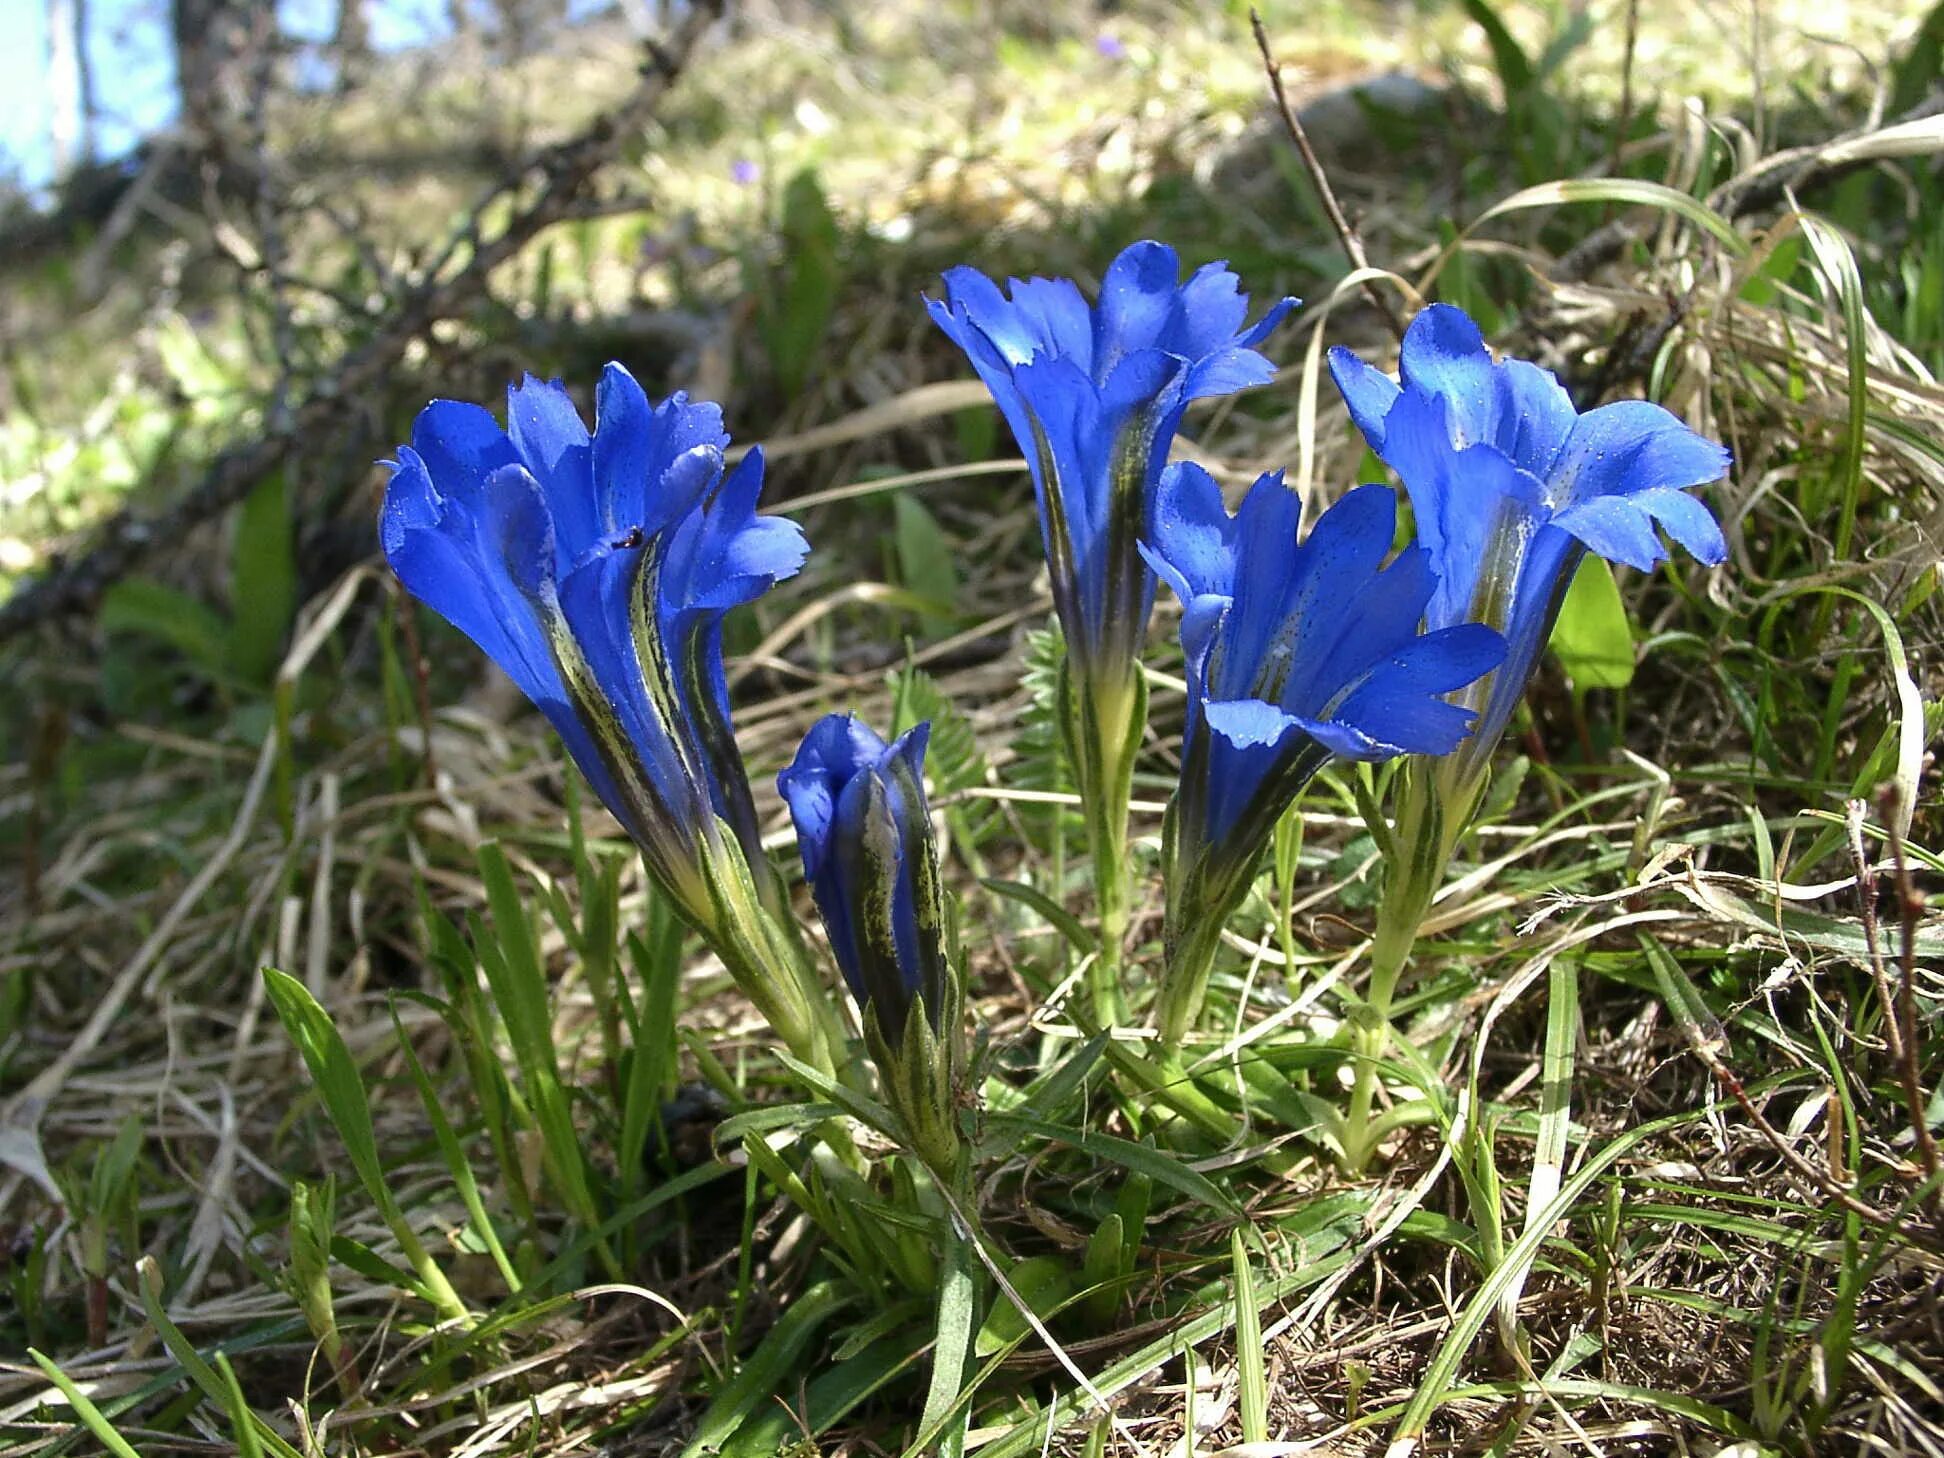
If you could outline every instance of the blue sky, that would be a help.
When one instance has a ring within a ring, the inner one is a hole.
[[[168,0],[89,0],[89,47],[100,111],[100,151],[105,158],[118,155],[171,118],[176,106],[167,26]],[[12,177],[37,188],[49,178],[46,0],[0,0],[0,107],[0,177]],[[381,0],[369,5],[375,44],[383,50],[422,44],[444,31],[446,0]],[[275,0],[285,33],[305,39],[322,39],[332,32],[338,0]],[[583,0],[574,10],[584,14],[605,6]]]

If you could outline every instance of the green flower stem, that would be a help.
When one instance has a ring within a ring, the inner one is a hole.
[[[1147,687],[1137,664],[1119,680],[1072,674],[1070,659],[1062,670],[1062,729],[1074,765],[1087,826],[1099,927],[1099,946],[1089,982],[1094,1015],[1108,1027],[1127,1021],[1123,987],[1125,938],[1129,921],[1129,876],[1127,830],[1134,765],[1146,727]]]
[[[1429,765],[1420,760],[1408,765],[1400,777],[1389,878],[1374,926],[1369,979],[1363,1003],[1351,1010],[1349,1047],[1354,1061],[1354,1081],[1342,1138],[1344,1171],[1361,1174],[1384,1135],[1409,1120],[1374,1113],[1383,1062],[1390,1044],[1395,996],[1423,922],[1445,874],[1458,831],[1467,823],[1483,787],[1482,776],[1460,781],[1445,764]]]

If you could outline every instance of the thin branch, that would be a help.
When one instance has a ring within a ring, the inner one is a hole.
[[[1283,123],[1320,198],[1326,214],[1353,269],[1360,271],[1370,267],[1360,238],[1345,215],[1304,128],[1284,89],[1280,65],[1275,59],[1260,14],[1252,9],[1250,14],[1252,31]],[[1406,327],[1390,298],[1371,280],[1364,280],[1362,290],[1381,315],[1394,335],[1401,341]]]
[[[455,316],[483,292],[493,270],[520,252],[539,233],[571,214],[594,176],[628,138],[640,132],[720,12],[721,0],[691,6],[666,46],[650,44],[639,83],[628,97],[575,136],[540,153],[516,175],[490,188],[429,269],[388,308],[375,334],[340,358],[337,370],[291,408],[286,420],[217,454],[195,486],[162,515],[150,518],[124,508],[102,525],[85,554],[19,589],[0,608],[0,641],[42,622],[90,610],[106,589],[154,551],[176,545],[201,523],[240,501],[260,480],[305,453],[325,448],[342,429],[346,402],[379,385],[436,322]],[[483,235],[483,221],[507,195],[520,191],[537,175],[537,190],[491,238]]]

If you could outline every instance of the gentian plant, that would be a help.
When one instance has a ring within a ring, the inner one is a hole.
[[[930,725],[920,724],[889,745],[854,715],[832,714],[813,727],[777,783],[793,817],[805,874],[841,973],[857,1001],[883,1090],[910,1150],[942,1179],[953,1181],[961,1150],[955,1104],[964,1063],[961,1030],[963,997],[922,775]]]
[[[1165,970],[1156,1018],[1165,1046],[1177,1047],[1201,1008],[1223,926],[1249,887],[1276,823],[1309,780],[1333,757],[1375,762],[1408,753],[1446,755],[1461,745],[1475,713],[1445,698],[1496,668],[1505,644],[1492,628],[1461,622],[1419,635],[1420,619],[1438,586],[1430,550],[1413,545],[1389,560],[1396,526],[1396,495],[1385,486],[1359,486],[1324,512],[1299,544],[1300,500],[1276,473],[1260,477],[1232,516],[1214,479],[1192,462],[1168,467],[1154,514],[1148,558],[1184,605],[1181,632],[1189,686],[1179,782],[1164,824]]]
[[[930,725],[921,723],[889,744],[853,715],[833,713],[814,726],[777,783],[794,819],[804,871],[840,970],[857,1001],[895,1134],[928,1171],[952,1207],[937,1225],[941,1249],[931,1381],[919,1429],[938,1435],[936,1452],[962,1453],[970,1409],[958,1405],[979,1304],[970,1154],[960,1135],[958,1108],[965,1064],[963,1030],[964,991],[953,924],[945,898],[922,774]]]
[[[530,378],[509,392],[506,426],[479,406],[441,399],[423,409],[394,464],[379,523],[386,559],[408,591],[453,623],[504,669],[554,726],[583,775],[637,844],[653,880],[684,919],[700,933],[796,1056],[829,1072],[837,1068],[842,1026],[778,914],[786,910],[780,884],[761,848],[748,784],[734,740],[722,655],[723,616],[798,570],[808,550],[795,524],[754,513],[764,468],[757,450],[726,475],[720,408],[675,394],[656,407],[624,367],[611,363],[598,384],[596,428],[589,433],[564,387]]]
[[[1400,776],[1388,845],[1392,865],[1377,920],[1370,980],[1359,1031],[1362,1056],[1350,1117],[1350,1163],[1362,1164],[1384,1130],[1370,1122],[1377,1058],[1386,1043],[1395,988],[1458,838],[1479,805],[1492,756],[1547,643],[1575,569],[1588,552],[1645,571],[1666,559],[1657,528],[1705,564],[1725,561],[1727,545],[1714,516],[1688,490],[1723,477],[1730,455],[1658,405],[1622,400],[1580,414],[1552,373],[1523,360],[1494,361],[1475,323],[1458,308],[1433,304],[1415,317],[1402,342],[1398,381],[1339,347],[1330,353],[1331,372],[1361,432],[1407,490],[1438,583],[1424,610],[1427,630],[1472,620],[1498,628],[1507,642],[1505,662],[1459,698],[1480,720],[1471,738],[1445,759],[1410,763]]]
[[[1275,369],[1255,348],[1297,302],[1286,298],[1245,329],[1248,304],[1235,275],[1219,262],[1200,267],[1183,284],[1176,252],[1160,243],[1136,242],[1108,266],[1093,305],[1066,279],[1011,280],[1006,291],[976,270],[962,266],[945,274],[946,299],[926,301],[933,318],[964,352],[991,393],[1025,457],[1033,479],[1056,611],[1067,643],[1061,719],[1087,818],[1101,931],[1093,985],[1096,1015],[1111,1022],[1119,1013],[1122,946],[1127,920],[1126,827],[1133,763],[1146,723],[1146,685],[1138,663],[1154,596],[1154,580],[1139,551],[1170,446],[1190,402],[1267,382]]]

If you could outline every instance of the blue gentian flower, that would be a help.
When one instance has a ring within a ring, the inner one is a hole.
[[[385,556],[407,590],[458,627],[507,672],[554,726],[590,785],[641,847],[650,869],[691,919],[706,927],[715,913],[706,861],[719,844],[718,819],[727,823],[757,876],[764,865],[747,781],[735,748],[722,657],[723,614],[799,570],[807,548],[794,523],[755,515],[763,462],[754,450],[726,477],[720,407],[676,394],[655,407],[625,368],[610,363],[597,386],[597,426],[590,435],[563,386],[528,377],[510,392],[505,427],[479,406],[439,399],[418,414],[411,444],[400,448],[379,520]]]
[[[869,1010],[893,1047],[902,1039],[910,1010],[921,1004],[936,1027],[946,1006],[949,978],[937,854],[922,777],[930,725],[920,724],[889,745],[852,714],[832,714],[811,728],[792,764],[779,774],[777,783],[795,824],[804,872],[842,974],[861,1007]]]
[[[1499,633],[1478,624],[1460,624],[1420,635],[1419,623],[1438,584],[1429,551],[1410,546],[1387,564],[1396,526],[1396,496],[1382,485],[1355,488],[1324,513],[1299,544],[1300,500],[1275,472],[1258,479],[1232,517],[1212,476],[1185,461],[1169,466],[1159,498],[1149,559],[1184,605],[1181,633],[1189,687],[1174,835],[1177,863],[1204,862],[1217,881],[1251,871],[1271,829],[1299,790],[1331,757],[1377,762],[1405,753],[1446,754],[1466,737],[1474,714],[1444,697],[1497,667],[1505,652]]]
[[[980,272],[964,266],[945,273],[946,300],[926,300],[931,316],[964,352],[992,394],[1032,472],[1056,605],[1071,660],[1083,678],[1115,680],[1132,672],[1152,606],[1154,584],[1138,553],[1150,504],[1175,433],[1190,402],[1267,382],[1275,367],[1254,349],[1298,301],[1283,298],[1254,327],[1244,328],[1248,304],[1235,275],[1219,262],[1203,266],[1183,284],[1175,250],[1152,241],[1132,244],[1109,265],[1093,307],[1069,279],[1010,280],[1009,294]]]
[[[795,824],[804,871],[842,974],[862,1009],[866,1041],[880,1074],[881,1089],[907,1147],[943,1178],[954,1179],[959,1155],[958,1088],[964,1059],[961,1012],[963,999],[922,775],[929,725],[920,724],[889,745],[853,715],[832,714],[813,727],[777,783]]]
[[[1714,516],[1687,490],[1722,478],[1730,455],[1655,403],[1619,401],[1579,414],[1553,374],[1521,359],[1494,362],[1475,323],[1455,306],[1431,305],[1415,318],[1401,343],[1400,384],[1340,347],[1330,352],[1331,372],[1365,438],[1410,492],[1420,541],[1429,553],[1438,582],[1425,611],[1431,629],[1476,620],[1501,629],[1509,645],[1505,664],[1467,697],[1480,709],[1480,725],[1457,757],[1467,778],[1482,768],[1515,709],[1548,639],[1573,571],[1586,551],[1646,571],[1665,559],[1657,528],[1705,564],[1725,561],[1727,546]]]

